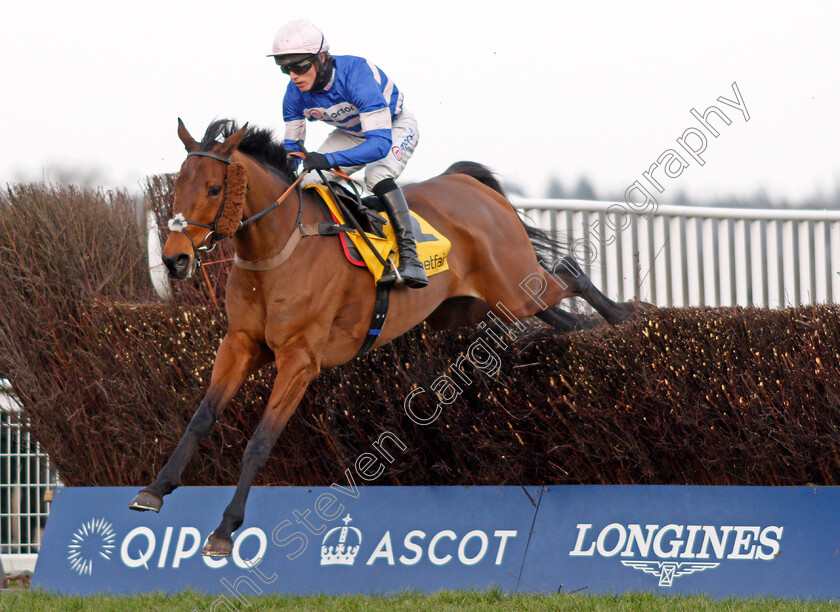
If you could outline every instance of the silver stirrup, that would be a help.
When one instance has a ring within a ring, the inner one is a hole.
[[[401,285],[405,282],[399,271],[397,266],[394,260],[393,256],[389,255],[388,259],[393,269],[396,276],[395,285]]]

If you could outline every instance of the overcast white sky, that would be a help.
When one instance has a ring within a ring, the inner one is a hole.
[[[798,201],[819,193],[833,193],[840,184],[840,158],[835,149],[840,129],[840,4],[827,2],[604,2],[452,1],[339,3],[314,1],[50,1],[5,2],[0,10],[0,96],[6,145],[0,149],[0,183],[41,178],[47,168],[53,179],[60,168],[89,176],[98,171],[97,184],[137,189],[145,175],[177,171],[185,153],[175,131],[179,115],[197,138],[213,118],[229,117],[282,132],[282,96],[287,80],[267,57],[275,31],[288,19],[309,18],[323,30],[334,53],[367,56],[396,81],[420,123],[420,145],[402,178],[416,181],[439,173],[455,160],[469,159],[485,163],[532,196],[543,196],[549,176],[556,175],[568,190],[585,174],[601,193],[621,193],[689,128],[698,126],[689,111],[717,104],[733,121],[707,144],[704,167],[694,162],[677,178],[663,180],[665,202],[682,192],[695,199],[712,199],[717,195],[749,196],[762,189],[771,197]],[[748,123],[740,113],[715,101],[720,95],[734,100],[732,83],[736,81],[751,117]],[[311,124],[307,145],[316,147],[327,133]]]

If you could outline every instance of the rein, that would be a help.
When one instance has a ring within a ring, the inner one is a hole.
[[[264,209],[250,217],[242,221],[236,231],[240,230],[245,226],[256,221],[278,207],[288,195],[300,182],[305,175],[305,173],[299,176],[276,201]],[[299,197],[299,211],[296,226],[301,225],[302,209],[302,202]]]
[[[279,266],[288,259],[302,237],[310,235],[330,235],[338,232],[339,225],[334,223],[327,223],[302,225],[302,197],[299,192],[299,207],[295,228],[280,253],[268,259],[254,262],[242,259],[235,255],[234,264],[244,269],[264,271]],[[200,252],[209,253],[215,248],[218,224],[226,203],[228,184],[225,180],[222,202],[212,225],[185,219],[181,212],[168,221],[169,230],[183,232],[191,241],[197,266],[201,266]],[[286,190],[282,195],[269,206],[248,218],[241,221],[234,234],[277,208],[298,185],[305,175],[303,172]],[[195,242],[186,229],[189,224],[210,229],[201,246],[195,248]],[[203,151],[188,152],[187,157],[193,156],[206,157],[231,165],[233,159]],[[210,247],[206,244],[210,241]]]
[[[374,248],[367,236],[353,216],[343,205],[320,170],[320,176],[347,219],[351,220],[352,226],[342,225],[335,222],[326,222],[311,224],[302,224],[303,208],[303,199],[300,184],[307,172],[302,172],[278,199],[263,210],[240,222],[234,233],[238,232],[244,227],[255,222],[278,207],[296,187],[298,191],[298,213],[294,228],[280,252],[266,259],[254,261],[245,260],[234,254],[234,265],[242,269],[252,271],[267,271],[280,266],[289,258],[303,237],[317,235],[336,235],[342,232],[358,231],[372,251],[383,264],[388,265]],[[212,225],[186,220],[181,212],[168,221],[170,231],[181,231],[189,238],[192,245],[197,266],[201,266],[201,261],[198,255],[199,251],[210,252],[215,247],[218,223],[225,205],[228,189],[228,181],[226,176],[222,202]],[[374,344],[379,337],[384,326],[389,307],[391,286],[377,286],[374,310],[369,330],[357,355],[367,352]],[[202,246],[197,247],[186,229],[188,225],[196,225],[210,230]],[[233,163],[231,158],[220,156],[209,152],[195,151],[188,153],[188,157],[193,156],[208,157],[229,165]],[[349,181],[349,177],[341,171],[335,172]],[[358,200],[359,194],[354,190],[354,194]],[[206,245],[209,238],[212,245]],[[303,143],[299,141],[301,148]]]

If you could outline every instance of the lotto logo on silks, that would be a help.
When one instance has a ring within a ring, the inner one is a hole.
[[[405,153],[416,139],[416,134],[413,129],[409,129],[399,145],[392,146],[391,153],[398,162],[403,160]]]

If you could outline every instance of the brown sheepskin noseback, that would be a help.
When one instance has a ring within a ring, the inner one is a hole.
[[[226,196],[224,208],[218,221],[217,228],[218,234],[225,236],[232,236],[238,228],[243,216],[247,190],[247,178],[245,165],[239,162],[234,162],[228,168],[226,174]]]

